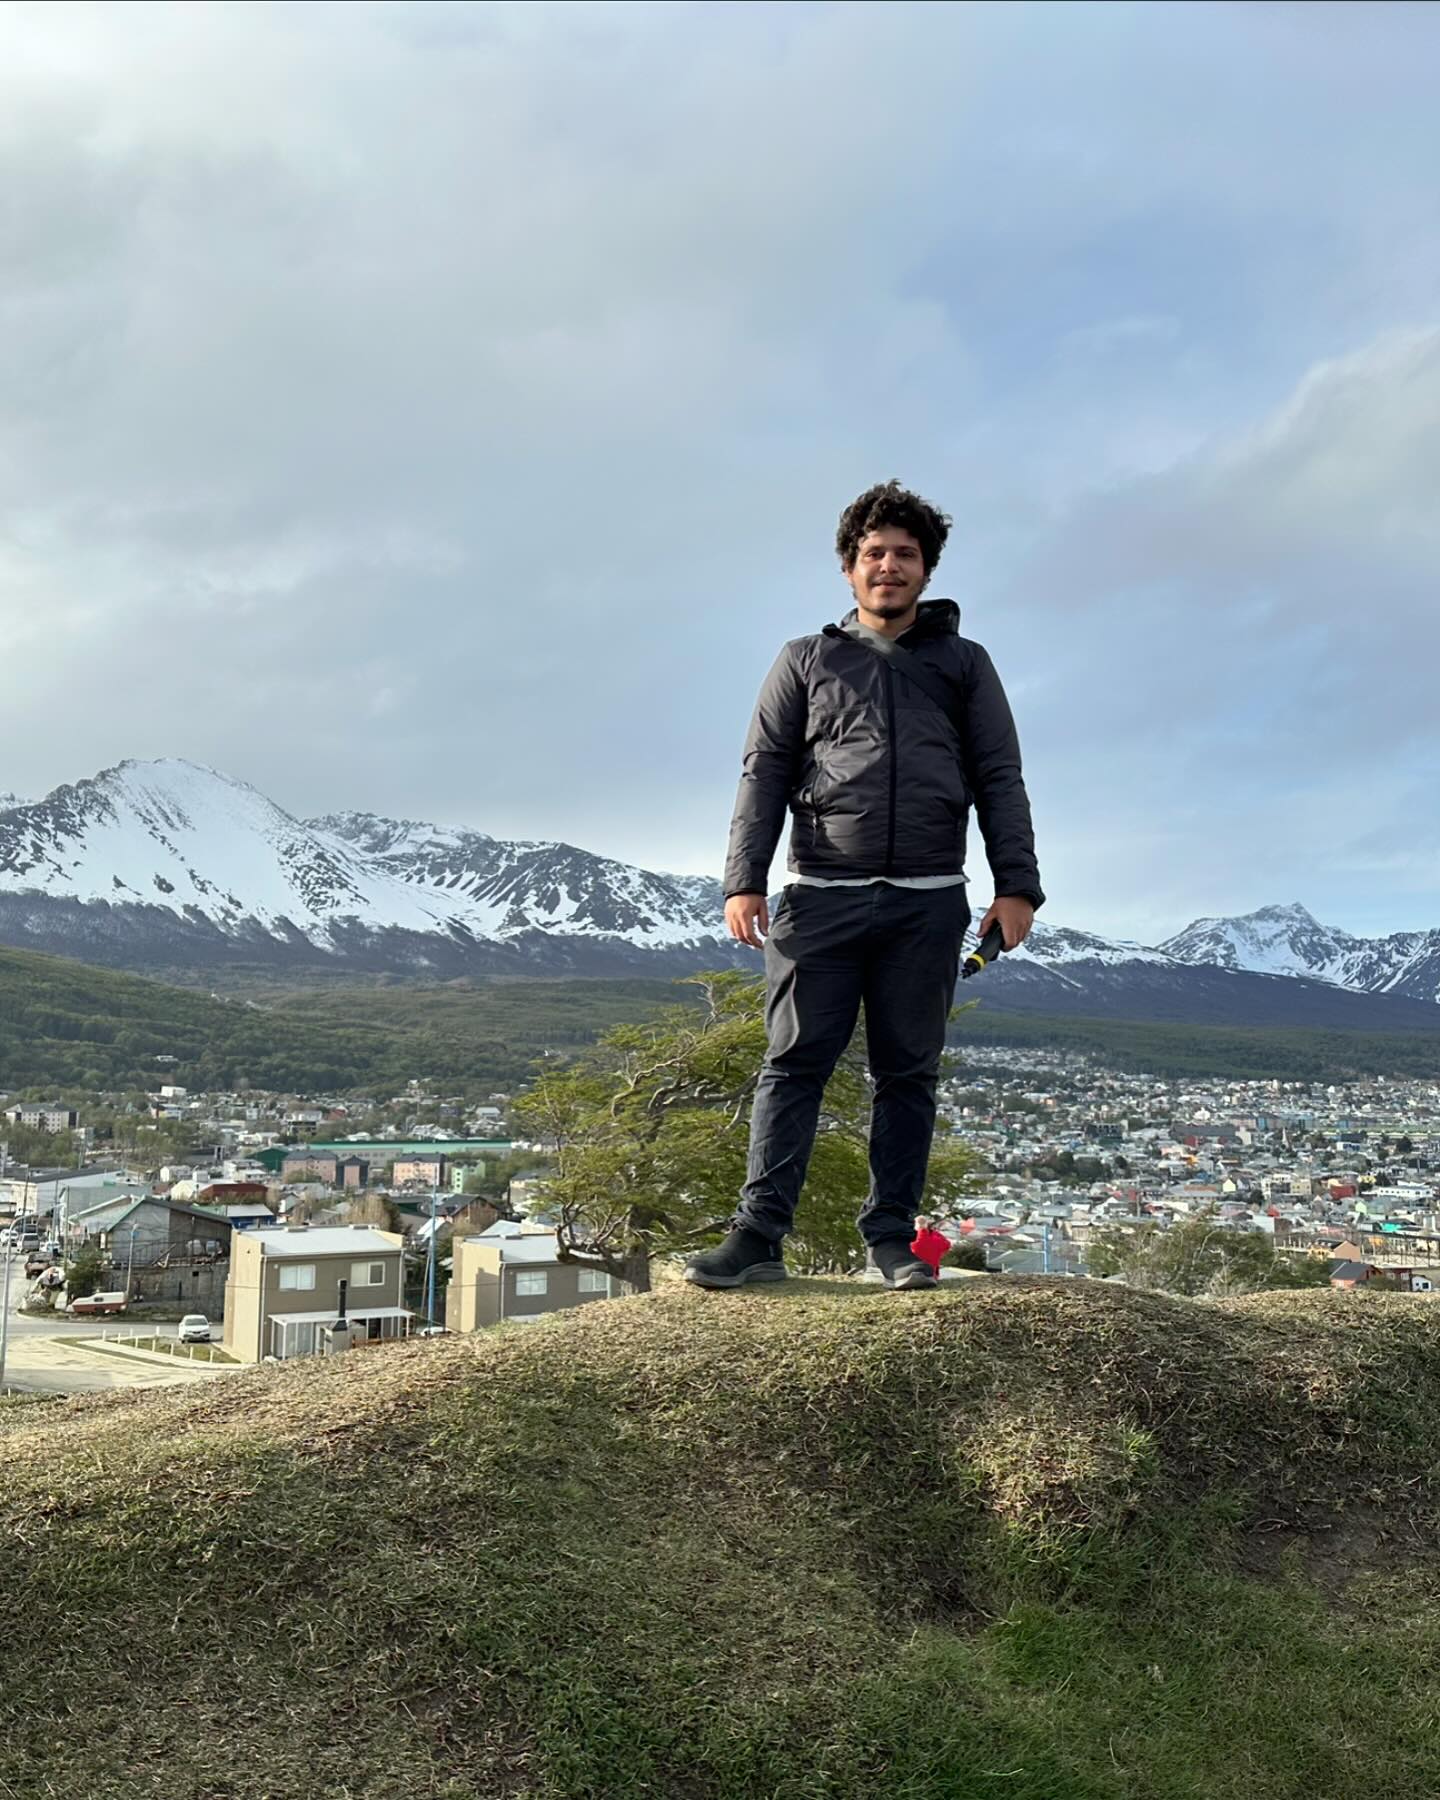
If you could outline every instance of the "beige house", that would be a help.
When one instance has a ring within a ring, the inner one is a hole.
[[[412,1155],[396,1158],[391,1169],[391,1184],[395,1187],[416,1187],[443,1188],[446,1184],[448,1162],[443,1154]]]
[[[225,1290],[225,1349],[243,1361],[258,1361],[269,1354],[282,1359],[329,1350],[344,1291],[344,1309],[356,1344],[408,1336],[412,1314],[401,1305],[403,1274],[401,1235],[368,1226],[313,1227],[302,1225],[234,1232],[230,1271]]]
[[[501,1322],[531,1322],[556,1311],[628,1293],[627,1285],[605,1274],[559,1262],[555,1233],[501,1220],[481,1233],[453,1239],[452,1274],[446,1297],[445,1323],[451,1332],[468,1332]]]

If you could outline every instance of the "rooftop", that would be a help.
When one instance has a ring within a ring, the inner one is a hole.
[[[343,1226],[339,1227],[262,1228],[241,1234],[246,1242],[259,1242],[264,1257],[310,1257],[314,1256],[399,1253],[400,1245],[395,1237],[370,1226]]]

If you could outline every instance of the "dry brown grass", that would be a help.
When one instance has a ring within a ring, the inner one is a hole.
[[[1305,1646],[1325,1643],[1325,1586],[1301,1553],[1368,1507],[1368,1531],[1343,1541],[1363,1586],[1405,1574],[1424,1587],[1440,1466],[1440,1313],[1395,1296],[1282,1294],[1208,1306],[1084,1282],[984,1279],[918,1296],[824,1281],[726,1297],[676,1287],[531,1326],[247,1372],[199,1385],[0,1410],[4,1568],[0,1600],[0,1795],[73,1794],[63,1768],[84,1767],[87,1796],[292,1800],[481,1795],[910,1796],[1259,1796],[1254,1768],[1306,1785],[1326,1743],[1247,1731],[1243,1758],[1228,1741],[1241,1695],[1272,1713],[1286,1670],[1238,1679],[1254,1658],[1231,1638],[1241,1617],[1284,1652],[1334,1716],[1346,1706],[1344,1657],[1309,1665]],[[1359,1795],[1384,1731],[1389,1800],[1426,1800],[1421,1741],[1371,1698],[1375,1735],[1329,1752],[1327,1800]],[[1434,1630],[1410,1620],[1403,1641],[1352,1609],[1411,1710]],[[1151,1705],[1143,1655],[1190,1683],[1136,1744],[1105,1721]],[[1224,1702],[1209,1698],[1209,1669],[1228,1671]],[[1058,1694],[1086,1692],[1083,1725]]]

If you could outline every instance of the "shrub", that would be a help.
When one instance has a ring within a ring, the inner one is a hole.
[[[66,1284],[66,1294],[70,1300],[100,1291],[102,1278],[107,1265],[100,1251],[94,1245],[85,1245],[65,1264]]]

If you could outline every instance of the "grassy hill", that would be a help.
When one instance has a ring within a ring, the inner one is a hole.
[[[0,1793],[82,1792],[96,1800],[389,1800],[612,1796],[617,1800],[1282,1800],[1433,1800],[1440,1653],[1440,1565],[1435,1548],[1440,1339],[1429,1303],[1397,1297],[1282,1295],[1208,1306],[1089,1284],[981,1279],[925,1296],[822,1283],[728,1297],[675,1288],[530,1326],[225,1376],[208,1385],[0,1410],[4,1564],[0,1593]]]

